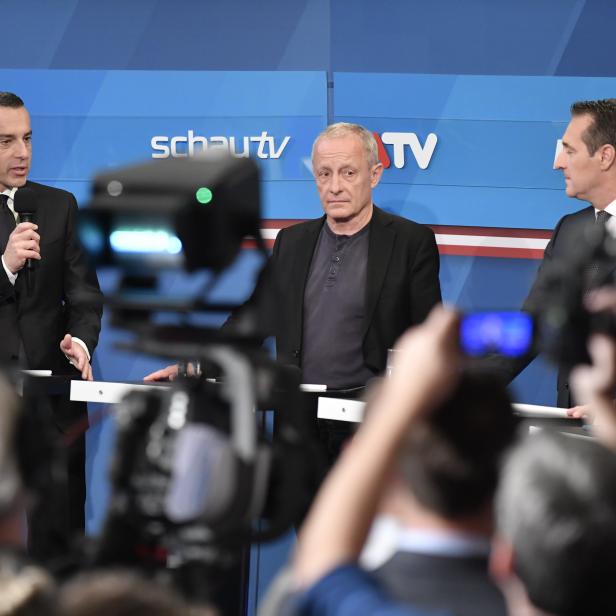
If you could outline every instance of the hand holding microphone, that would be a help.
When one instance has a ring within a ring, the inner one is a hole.
[[[32,190],[26,187],[17,190],[14,199],[14,210],[19,216],[19,223],[9,237],[4,254],[4,262],[11,272],[16,273],[26,267],[26,287],[29,293],[31,286],[31,272],[34,267],[33,260],[40,260],[40,237],[37,232],[38,228],[34,221],[37,209],[36,196]]]

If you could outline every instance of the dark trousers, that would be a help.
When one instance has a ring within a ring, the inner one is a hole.
[[[329,469],[333,466],[344,448],[346,444],[356,431],[357,427],[356,423],[350,422],[339,421],[324,419],[317,419],[317,429],[318,439],[324,449]]]
[[[28,517],[28,552],[33,559],[43,564],[50,566],[70,558],[75,540],[83,537],[85,526],[85,500],[86,494],[85,471],[85,435],[82,429],[87,426],[87,411],[84,403],[69,403],[65,398],[56,396],[24,398],[27,432],[23,437],[24,464],[27,485],[34,498]],[[80,418],[81,426],[74,430],[58,419],[58,413],[66,412],[67,407],[71,416]]]

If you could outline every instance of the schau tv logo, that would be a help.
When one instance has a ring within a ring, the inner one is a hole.
[[[393,146],[393,166],[399,169],[403,168],[406,164],[406,148],[408,147],[417,164],[420,169],[425,170],[429,165],[435,150],[438,140],[437,135],[433,133],[429,133],[422,147],[416,132],[384,132],[380,135],[374,131],[373,134],[377,143],[379,158],[384,168],[389,168],[391,164],[390,156],[384,144]]]
[[[195,134],[193,130],[188,130],[186,136],[180,135],[171,137],[167,136],[155,136],[151,138],[152,158],[184,157],[191,156],[207,150],[224,150],[237,157],[244,157],[255,156],[260,159],[279,159],[290,140],[290,136],[286,136],[280,141],[266,131],[262,131],[260,135],[247,136],[237,139],[232,136],[215,136],[207,137]]]

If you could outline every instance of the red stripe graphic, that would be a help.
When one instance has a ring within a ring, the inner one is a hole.
[[[551,230],[462,226],[429,225],[435,233],[440,254],[449,255],[506,258],[541,259],[546,245],[551,236]],[[279,230],[304,221],[295,219],[270,219],[262,221],[261,228],[264,235],[266,245],[271,248]],[[255,242],[251,239],[246,239],[243,247],[254,248]]]
[[[379,134],[375,132],[372,132],[373,135],[377,144],[378,153],[378,157],[384,168],[389,168],[391,165],[390,159],[386,149],[385,148],[381,138]]]

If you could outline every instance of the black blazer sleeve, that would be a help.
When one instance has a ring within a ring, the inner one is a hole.
[[[412,261],[409,265],[411,272],[410,284],[412,321],[413,324],[420,323],[424,320],[435,305],[441,302],[441,293],[439,275],[440,259],[434,233],[428,227],[418,243],[417,250]]]
[[[546,284],[546,273],[550,268],[554,258],[555,246],[560,246],[561,242],[559,235],[563,225],[569,217],[563,217],[559,221],[545,250],[543,258],[534,281],[528,294],[522,305],[521,310],[533,314],[541,310],[541,301],[544,295]],[[509,383],[523,371],[537,356],[539,352],[535,349],[521,358],[511,358],[495,354],[477,363],[484,369],[491,371],[505,383]]]
[[[102,313],[102,295],[95,272],[88,264],[86,256],[76,236],[78,208],[74,196],[70,193],[66,228],[64,258],[64,288],[66,315],[66,332],[83,340],[92,355],[98,342]]]

